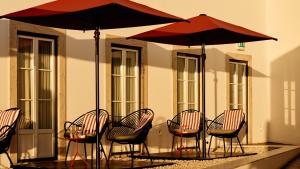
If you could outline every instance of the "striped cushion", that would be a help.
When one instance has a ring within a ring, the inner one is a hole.
[[[153,115],[149,114],[147,114],[143,113],[140,118],[139,123],[138,121],[137,126],[135,130],[134,131],[134,132],[137,131],[142,128],[151,120],[153,120]]]
[[[89,113],[85,115],[83,121],[82,126],[83,124],[83,133],[86,134],[96,134],[96,114]],[[101,131],[103,127],[104,126],[107,119],[107,115],[103,115],[101,116],[100,114],[99,119],[99,131]]]
[[[223,130],[236,130],[240,127],[239,126],[244,119],[244,114],[242,110],[240,109],[237,109],[233,110],[225,110],[224,113],[224,117]]]
[[[181,118],[180,125],[181,129],[189,129],[198,130],[199,128],[199,127],[201,120],[201,116],[199,112],[196,111],[192,113],[190,112],[185,112],[181,113]]]
[[[7,126],[11,126],[14,123],[17,118],[19,114],[19,109],[15,109],[17,110],[3,110],[5,111],[0,110],[0,129],[4,126],[9,125]],[[1,131],[0,135],[4,132],[6,131],[4,130],[2,131]]]

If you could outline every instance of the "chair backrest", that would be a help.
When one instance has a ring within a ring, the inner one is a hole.
[[[180,117],[181,118],[180,121],[180,125],[181,129],[187,129],[198,130],[200,126],[201,120],[201,113],[199,111],[195,110],[188,110],[181,112]]]
[[[243,110],[239,109],[233,109],[229,110],[225,110],[224,113],[224,117],[223,130],[237,130],[240,126],[241,124],[244,120],[244,115]]]
[[[83,121],[82,123],[83,129],[82,129],[84,134],[90,134],[95,135],[96,133],[96,115],[95,111],[93,112],[91,112],[84,115]],[[99,118],[99,131],[100,133],[106,123],[108,119],[108,114],[106,113],[100,113]]]
[[[13,124],[14,125],[19,115],[20,111],[20,109],[14,108],[12,109],[4,110],[0,110],[0,129],[5,126],[10,126],[11,128]],[[5,132],[7,131],[5,130],[1,130],[0,132],[0,136],[1,135]]]
[[[146,110],[148,109],[143,109],[139,112],[141,113],[140,116],[139,121],[138,119],[136,127],[134,131],[134,132],[138,131],[143,128],[146,124],[151,123],[154,117],[154,113],[151,111],[149,110],[151,109]],[[146,111],[143,111],[144,110]]]

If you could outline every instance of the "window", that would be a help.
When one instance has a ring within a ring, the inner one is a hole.
[[[124,48],[112,47],[112,53],[111,80],[112,78],[111,85],[111,90],[112,96],[111,94],[112,106],[112,114],[114,117],[115,122],[120,118],[140,108],[139,101],[139,93],[140,89],[139,78],[139,67],[138,50],[128,49]]]
[[[236,60],[230,59],[229,62],[229,81],[230,79],[229,86],[229,108],[232,109],[243,109],[246,114],[247,108],[248,97],[247,84],[247,80],[248,76],[247,69],[248,71],[247,62],[243,61]]]
[[[54,139],[55,123],[54,119],[55,113],[55,102],[56,94],[55,89],[56,83],[55,72],[54,39],[50,39],[18,35],[18,43],[17,66],[18,66],[17,81],[18,87],[17,92],[18,106],[24,114],[24,118],[22,119],[19,132],[18,147],[18,154],[20,159],[52,157],[54,157]],[[28,150],[29,146],[31,150]]]
[[[177,112],[188,109],[199,109],[199,97],[198,93],[199,89],[199,78],[198,57],[200,56],[195,55],[179,53],[177,53],[176,61],[177,63]]]

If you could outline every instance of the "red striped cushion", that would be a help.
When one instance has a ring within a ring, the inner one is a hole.
[[[134,131],[134,132],[137,131],[142,128],[151,120],[153,120],[153,115],[149,114],[147,114],[143,113],[141,116],[136,128]]]
[[[14,123],[17,118],[19,114],[19,110],[18,109],[16,110],[3,110],[5,111],[0,110],[0,129],[4,126],[9,125],[7,126],[11,126]],[[2,132],[6,131],[4,130],[2,131],[1,132]],[[2,133],[0,133],[1,136]]]
[[[83,124],[83,133],[86,134],[96,134],[96,114],[93,114],[89,113],[85,115],[83,121],[82,126]],[[99,131],[101,131],[103,127],[104,126],[107,119],[107,115],[103,115],[101,116],[100,114],[99,121]]]
[[[189,129],[198,130],[199,128],[200,123],[201,121],[201,117],[200,113],[195,111],[196,112],[190,113],[192,112],[185,112],[181,113],[181,118],[180,125],[181,129]]]
[[[243,111],[240,109],[236,109],[234,110],[225,110],[224,113],[224,120],[223,129],[226,130],[234,130],[238,129],[241,122],[243,121],[244,117]]]

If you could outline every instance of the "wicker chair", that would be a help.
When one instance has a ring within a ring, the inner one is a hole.
[[[150,109],[141,109],[139,110],[134,112],[124,117],[111,128],[107,135],[107,140],[111,141],[111,145],[108,160],[110,159],[112,151],[113,143],[125,144],[129,144],[132,161],[131,165],[133,168],[133,161],[134,145],[137,144],[141,144],[143,143],[145,147],[152,164],[152,160],[150,155],[146,143],[145,145],[145,140],[147,136],[149,131],[152,127],[152,121],[154,116],[154,112]],[[109,161],[106,163],[109,164]]]
[[[4,111],[0,111],[0,154],[5,153],[10,161],[11,167],[13,166],[12,160],[10,158],[7,152],[9,149],[11,142],[13,136],[16,132],[17,125],[20,114],[20,109],[16,108],[12,108]]]
[[[235,136],[237,138],[238,142],[243,153],[244,153],[244,150],[242,146],[238,137],[238,135],[240,131],[245,123],[245,116],[242,110],[240,109],[233,109],[229,110],[226,110],[212,121],[208,127],[207,131],[208,135],[211,135],[208,152],[209,155],[211,145],[212,137],[214,136],[219,138],[223,138],[224,148],[224,156],[226,151],[225,144],[225,138],[230,138],[231,140],[231,145],[230,143],[231,149],[231,157],[232,155],[232,140]]]
[[[198,154],[200,151],[200,145],[199,141],[200,137],[200,133],[202,130],[202,115],[198,110],[190,109],[189,110],[185,110],[179,113],[171,120],[167,120],[167,124],[169,132],[173,135],[172,148],[173,151],[174,145],[175,136],[188,138],[195,137],[196,145],[196,153]]]
[[[91,152],[92,160],[93,158],[93,144],[96,143],[96,112],[97,111],[93,110],[82,115],[76,119],[72,122],[66,121],[64,125],[64,137],[66,138],[70,137],[70,130],[73,126],[78,127],[82,127],[83,133],[84,134],[86,135],[85,139],[78,141],[78,143],[83,143],[84,145],[85,154],[85,158],[87,158],[86,148],[86,144],[92,144]],[[106,129],[108,125],[108,118],[109,116],[107,111],[102,109],[100,109],[99,120],[99,138],[101,139],[102,136]],[[103,152],[104,155],[107,160],[107,157],[104,151],[102,143],[100,141],[100,152]],[[65,159],[66,162],[71,141],[71,140],[68,143]]]

